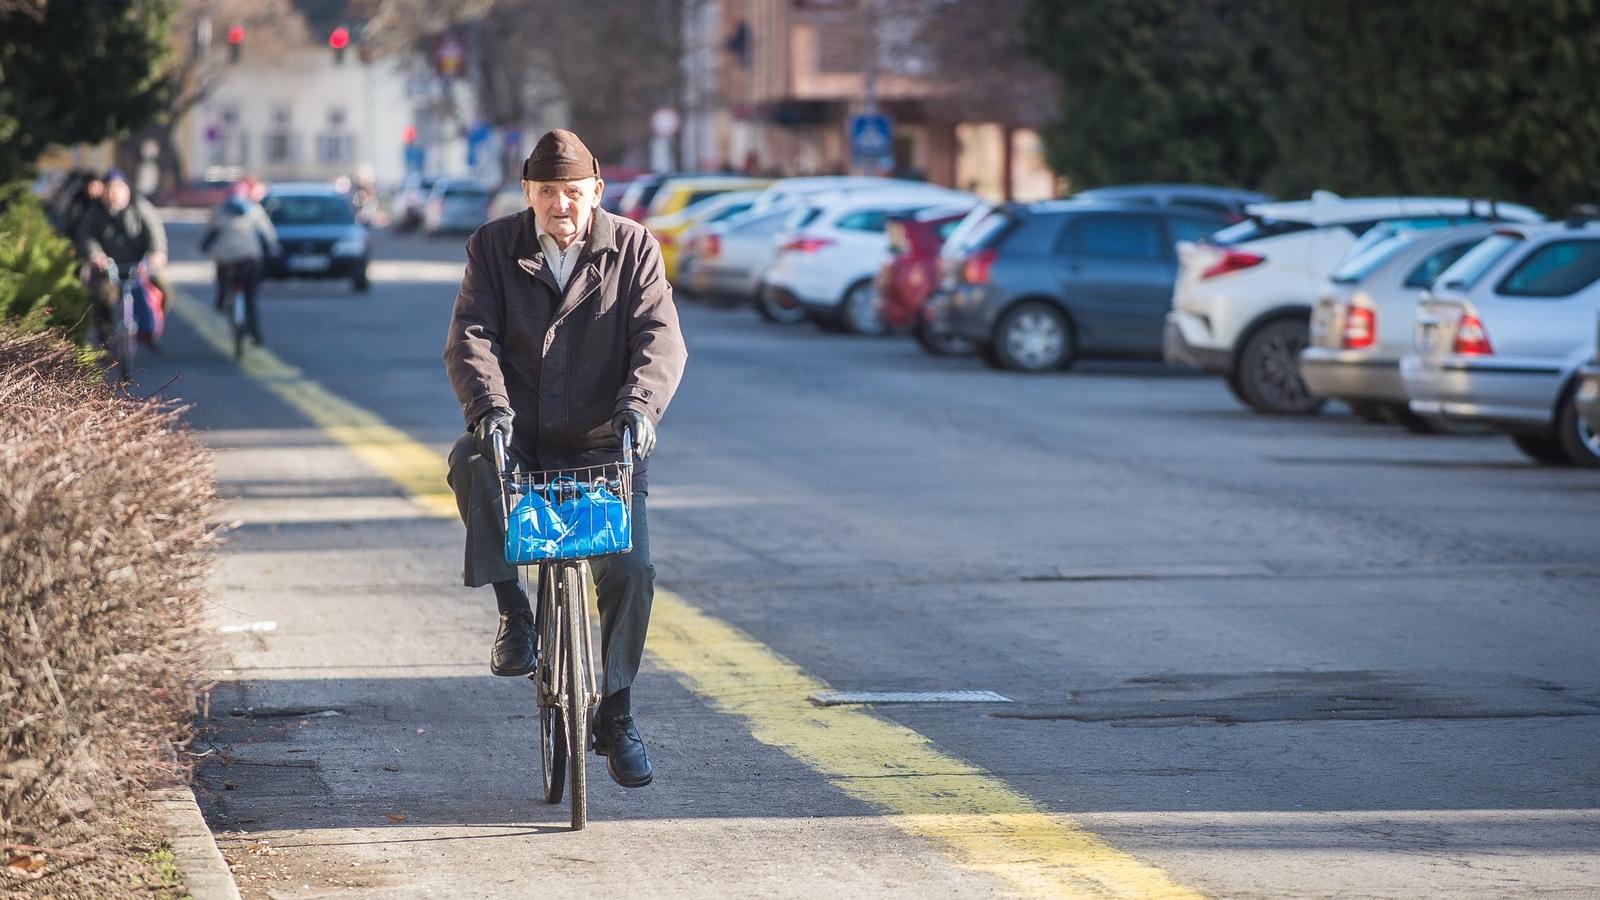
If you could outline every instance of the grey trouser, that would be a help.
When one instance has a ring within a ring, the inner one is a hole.
[[[607,696],[632,685],[642,659],[653,598],[654,568],[650,560],[645,491],[634,491],[631,503],[633,551],[624,555],[591,559],[601,624],[601,646],[604,674],[603,693]],[[448,482],[454,493],[466,531],[464,583],[468,588],[516,579],[518,571],[504,562],[504,530],[498,482],[493,463],[479,453],[474,436],[469,432],[457,440],[449,455]],[[532,468],[513,452],[512,460],[518,469]]]

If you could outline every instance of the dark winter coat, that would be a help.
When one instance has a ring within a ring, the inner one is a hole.
[[[659,422],[680,383],[687,355],[670,286],[665,277],[658,244],[641,225],[596,209],[582,253],[564,291],[559,289],[536,237],[532,210],[494,220],[478,228],[467,241],[467,265],[451,316],[444,354],[444,363],[469,428],[492,407],[509,407],[515,414],[513,446],[543,468],[588,465],[616,458],[620,448],[610,424],[615,413],[632,408]],[[636,474],[636,487],[642,488],[642,472]]]

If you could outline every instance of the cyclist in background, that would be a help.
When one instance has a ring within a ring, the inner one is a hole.
[[[247,178],[235,184],[228,199],[214,209],[200,242],[200,249],[211,256],[216,266],[216,309],[223,309],[232,284],[243,284],[246,304],[246,331],[258,346],[261,342],[256,300],[261,279],[264,253],[276,256],[280,251],[277,234],[269,216],[254,197],[254,181]]]
[[[96,320],[103,328],[110,322],[110,313],[118,298],[118,288],[106,275],[109,263],[114,262],[125,278],[142,261],[147,263],[152,282],[167,262],[167,237],[163,224],[153,207],[143,198],[135,195],[122,172],[112,169],[104,177],[104,192],[100,203],[91,203],[76,231],[75,241],[90,265],[90,295],[94,302]],[[153,346],[161,327],[161,310],[141,285],[136,290],[134,316],[141,337]]]

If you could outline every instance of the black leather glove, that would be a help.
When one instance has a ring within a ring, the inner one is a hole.
[[[613,432],[621,442],[624,431],[632,431],[635,455],[640,459],[648,458],[654,450],[656,442],[656,434],[654,426],[649,417],[635,410],[628,409],[616,413],[612,420]]]
[[[510,447],[512,437],[514,416],[511,410],[499,407],[494,407],[480,418],[473,429],[479,450],[486,457],[493,457],[493,434],[497,432],[502,435],[505,446]]]

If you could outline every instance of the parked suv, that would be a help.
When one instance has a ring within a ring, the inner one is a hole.
[[[1300,414],[1318,411],[1325,400],[1308,389],[1300,375],[1299,356],[1308,344],[1311,309],[1324,281],[1367,231],[1378,224],[1465,224],[1485,220],[1539,221],[1539,214],[1525,207],[1455,198],[1398,197],[1346,198],[1320,191],[1311,200],[1251,205],[1249,218],[1202,241],[1187,242],[1179,247],[1180,264],[1165,336],[1165,355],[1169,363],[1190,366],[1225,376],[1235,395],[1250,408],[1263,413]]]
[[[1161,356],[1162,332],[1177,265],[1174,243],[1198,240],[1228,224],[1222,212],[1179,207],[1077,199],[998,208],[963,240],[964,253],[941,308],[947,331],[970,340],[993,367],[1035,372],[1068,367],[1078,356]]]
[[[1422,229],[1377,226],[1366,234],[1379,238],[1344,260],[1329,278],[1310,316],[1310,344],[1300,357],[1301,376],[1311,393],[1346,402],[1354,412],[1370,421],[1395,421],[1420,434],[1435,430],[1434,423],[1411,413],[1399,369],[1399,360],[1411,351],[1413,323],[1419,296],[1441,273],[1498,227],[1489,223],[1468,226]]]
[[[1412,410],[1420,415],[1484,424],[1508,433],[1523,452],[1537,461],[1600,467],[1600,438],[1577,413],[1577,370],[1596,354],[1595,316],[1600,303],[1600,223],[1577,223],[1498,229],[1445,271],[1417,306],[1412,353],[1402,360],[1401,369]]]
[[[1145,183],[1141,184],[1117,185],[1091,189],[1072,194],[1070,199],[1124,202],[1158,206],[1171,205],[1221,214],[1232,222],[1242,221],[1247,215],[1247,207],[1252,204],[1268,202],[1273,198],[1263,193],[1204,185],[1177,183]]]

